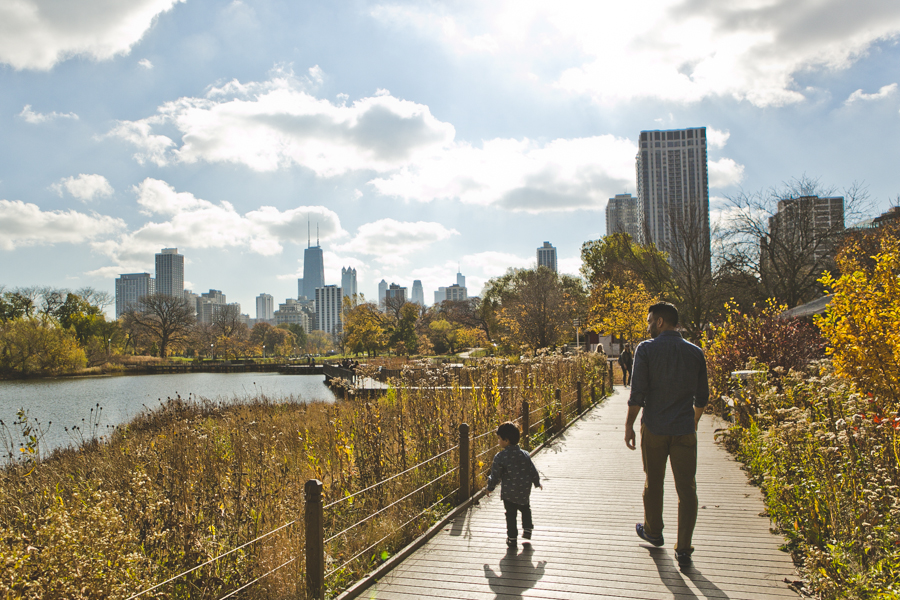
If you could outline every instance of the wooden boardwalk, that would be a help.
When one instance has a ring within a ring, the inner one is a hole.
[[[783,581],[798,579],[789,555],[779,550],[782,539],[770,533],[760,491],[750,485],[736,461],[712,440],[716,424],[707,414],[700,422],[697,482],[701,509],[694,537],[694,565],[680,573],[673,554],[677,522],[677,502],[671,472],[666,485],[665,520],[666,547],[654,548],[638,539],[633,526],[643,518],[641,495],[643,483],[640,450],[629,451],[623,442],[627,389],[617,388],[614,395],[566,431],[557,442],[534,457],[545,489],[532,491],[535,536],[530,546],[520,544],[515,552],[505,547],[505,524],[499,492],[481,500],[378,582],[360,594],[361,598],[409,600],[420,599],[514,600],[520,598],[563,599],[730,599],[755,600],[797,597]]]

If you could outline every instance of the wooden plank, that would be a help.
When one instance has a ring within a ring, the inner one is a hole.
[[[427,600],[459,599],[486,600],[541,599],[656,600],[660,598],[758,600],[796,597],[782,580],[798,578],[789,555],[779,550],[784,540],[771,534],[760,491],[750,485],[739,463],[714,441],[714,432],[723,425],[704,417],[698,436],[698,494],[701,506],[694,538],[694,565],[681,572],[671,549],[676,537],[677,497],[669,471],[664,506],[667,548],[653,548],[635,536],[634,523],[642,520],[643,476],[639,451],[629,451],[623,442],[627,392],[621,388],[601,406],[595,408],[534,458],[546,488],[532,493],[532,507],[536,526],[533,544],[506,551],[503,507],[498,494],[479,501],[359,597],[405,600],[416,598]]]

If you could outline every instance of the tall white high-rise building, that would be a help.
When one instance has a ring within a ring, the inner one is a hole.
[[[116,306],[116,317],[117,319],[128,310],[136,306],[138,301],[141,297],[153,294],[155,290],[155,282],[149,273],[136,273],[132,274],[122,274],[115,282]]]
[[[537,248],[537,267],[543,266],[548,268],[557,273],[557,249],[545,240],[542,247]]]
[[[620,232],[628,233],[634,241],[640,242],[642,234],[640,220],[640,212],[638,206],[639,199],[630,194],[617,194],[609,200],[606,209],[606,235]]]
[[[388,287],[387,283],[383,278],[378,285],[378,306],[383,308]]]
[[[659,249],[668,253],[673,267],[677,269],[679,256],[701,252],[708,262],[710,243],[706,127],[684,129],[641,131],[639,139],[639,150],[636,157],[636,169],[639,218],[643,235],[641,242],[652,242]]]
[[[274,318],[274,296],[263,293],[256,297],[256,317],[257,321],[272,321]]]
[[[184,256],[179,254],[176,248],[163,248],[161,252],[155,255],[155,285],[156,293],[182,298],[184,290]]]
[[[414,280],[413,282],[411,296],[411,302],[416,303],[423,307],[425,306],[424,291],[423,286],[421,280]]]
[[[331,334],[339,333],[342,328],[342,302],[343,296],[341,287],[333,285],[329,285],[315,289],[315,305],[316,329]]]
[[[358,293],[357,280],[357,272],[355,268],[348,267],[346,268],[342,268],[341,277],[341,286],[342,292],[345,297],[350,297],[351,301],[355,302],[355,299]]]

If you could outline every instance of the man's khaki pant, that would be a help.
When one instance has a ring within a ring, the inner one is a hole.
[[[692,551],[692,537],[696,522],[698,509],[698,501],[696,488],[697,440],[696,433],[679,436],[663,436],[652,434],[642,423],[641,428],[641,447],[644,471],[646,476],[643,498],[645,512],[644,523],[645,531],[651,536],[656,537],[662,535],[663,527],[663,504],[666,463],[671,463],[678,499],[678,533],[676,551]]]

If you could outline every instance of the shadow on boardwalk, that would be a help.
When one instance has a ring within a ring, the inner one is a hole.
[[[759,490],[750,486],[738,463],[712,439],[715,427],[722,425],[705,416],[700,425],[697,484],[701,507],[694,539],[694,565],[679,572],[672,547],[654,548],[642,543],[634,534],[634,523],[642,520],[643,476],[639,451],[629,451],[623,443],[627,390],[619,388],[614,395],[566,431],[566,436],[535,457],[535,464],[542,473],[545,489],[532,492],[532,508],[535,522],[534,545],[505,553],[505,524],[500,497],[482,499],[376,584],[361,593],[364,598],[408,600],[419,599],[515,600],[534,597],[547,600],[644,599],[694,599],[759,600],[797,597],[782,581],[797,578],[789,555],[779,550],[783,540],[771,534]],[[664,508],[667,535],[674,537],[677,515],[677,496],[669,473]]]

